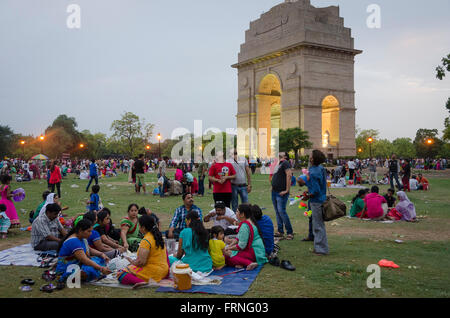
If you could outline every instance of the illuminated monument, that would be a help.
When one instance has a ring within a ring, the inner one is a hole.
[[[355,156],[356,152],[355,137],[355,117],[354,62],[355,56],[363,52],[354,48],[354,40],[351,35],[351,30],[344,27],[344,20],[339,15],[339,7],[316,8],[310,4],[310,0],[290,0],[278,5],[262,15],[259,19],[250,23],[250,29],[246,31],[245,40],[238,56],[238,63],[232,66],[238,70],[238,111],[237,118],[239,154],[262,157],[273,157],[276,146],[276,128],[284,129],[299,127],[308,132],[314,149],[320,149],[329,157]]]

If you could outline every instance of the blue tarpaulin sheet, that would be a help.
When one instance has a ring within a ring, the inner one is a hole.
[[[189,293],[203,293],[212,294],[231,295],[240,296],[246,293],[262,269],[261,265],[251,271],[246,271],[246,270],[235,273],[238,269],[231,267],[225,267],[223,270],[215,271],[209,276],[219,276],[223,277],[222,283],[219,285],[193,285],[191,290],[180,291],[170,287],[158,287],[157,292]]]

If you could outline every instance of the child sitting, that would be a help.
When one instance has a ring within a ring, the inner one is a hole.
[[[10,220],[6,214],[7,207],[3,204],[0,204],[0,239],[6,239],[8,230],[11,224]]]
[[[99,207],[100,199],[99,194],[98,194],[100,190],[100,186],[98,185],[94,185],[92,188],[92,192],[90,196],[90,200],[87,202],[88,206],[87,209],[89,212],[94,211],[92,212],[97,212],[101,209]]]
[[[388,209],[390,209],[394,208],[396,200],[396,198],[394,196],[395,190],[393,189],[389,189],[384,197],[386,200],[388,205]]]
[[[213,263],[213,267],[215,270],[219,270],[225,267],[225,263],[224,250],[226,245],[224,241],[223,242],[224,236],[224,229],[220,226],[215,226],[211,228],[210,232],[209,249],[209,253],[211,257]]]

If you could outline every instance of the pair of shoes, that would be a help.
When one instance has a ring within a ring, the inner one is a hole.
[[[29,285],[31,286],[35,284],[34,280],[30,279],[25,279],[21,281],[21,284],[25,285]]]
[[[40,292],[41,291],[49,293],[52,293],[56,288],[56,286],[52,284],[46,284],[48,285],[44,285],[40,288]]]
[[[274,257],[269,259],[269,264],[270,264],[277,267],[280,266],[280,261],[278,257]]]
[[[296,269],[288,260],[285,260],[281,261],[280,267],[287,270],[291,271],[295,271]]]
[[[294,239],[294,235],[292,234],[290,234],[286,236],[286,240],[293,240]]]
[[[274,234],[274,237],[277,238],[284,238],[284,233],[280,233],[278,232]]]

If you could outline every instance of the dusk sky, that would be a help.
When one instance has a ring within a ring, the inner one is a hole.
[[[237,62],[237,56],[250,22],[284,0],[175,0],[169,1],[141,0],[0,0],[0,124],[10,126],[16,133],[40,135],[60,113],[76,117],[79,129],[110,134],[111,123],[126,111],[131,111],[155,125],[154,135],[160,132],[165,140],[177,126],[194,131],[194,120],[203,120],[203,129],[214,127],[221,129],[236,128],[237,96],[237,71],[230,66]],[[356,105],[357,109],[356,124],[361,129],[379,129],[382,138],[414,137],[418,128],[439,129],[441,134],[447,114],[445,103],[450,95],[450,75],[442,81],[437,80],[435,68],[450,51],[450,0],[417,1],[395,0],[311,0],[312,4],[318,7],[338,5],[346,27],[351,27],[356,49],[365,51],[356,57],[355,70]],[[81,7],[81,29],[70,29],[66,26],[67,6],[74,3]],[[369,29],[365,21],[369,15],[366,11],[369,4],[378,4],[381,8],[381,29]]]

